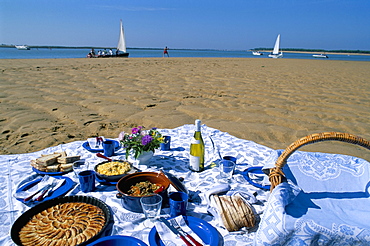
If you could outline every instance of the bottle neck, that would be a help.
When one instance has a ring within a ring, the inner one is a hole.
[[[196,132],[200,132],[201,130],[201,121],[200,120],[196,120],[195,123],[195,130]]]

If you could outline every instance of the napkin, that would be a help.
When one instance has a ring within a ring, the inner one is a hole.
[[[172,232],[163,222],[157,221],[156,220],[155,225],[156,229],[163,244],[167,246],[171,246],[174,245],[178,246],[182,245],[186,246],[186,245],[182,239]],[[182,215],[176,217],[169,220],[170,223],[172,219],[173,220],[176,220],[182,229],[184,231],[192,236],[195,240],[204,245],[206,245],[199,236],[188,227]],[[185,238],[189,241],[190,241],[187,237]]]
[[[66,180],[62,179],[57,179],[51,176],[46,175],[42,180],[27,190],[15,192],[14,195],[15,198],[23,200],[24,199],[32,195],[39,190],[48,185],[53,183],[54,179],[56,184],[53,188],[52,186],[53,190],[54,191],[60,187],[64,182]],[[28,182],[29,183],[33,182],[35,180],[32,180]],[[27,184],[27,181],[26,183],[23,183],[22,186]],[[37,195],[33,197],[37,199]],[[49,192],[48,192],[48,194],[53,194]]]
[[[103,136],[99,136],[101,137],[89,138],[88,137],[87,141],[89,145],[90,149],[95,150],[99,149],[103,149],[102,143],[106,140],[105,139]],[[99,142],[98,140],[99,138]]]

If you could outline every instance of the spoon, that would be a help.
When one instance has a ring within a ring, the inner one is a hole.
[[[112,161],[112,159],[107,157],[100,153],[97,153],[96,156],[103,158],[109,161]]]

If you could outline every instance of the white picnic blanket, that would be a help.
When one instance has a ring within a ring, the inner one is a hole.
[[[235,156],[238,164],[230,187],[231,191],[242,191],[255,195],[257,202],[252,205],[257,215],[257,222],[265,209],[269,195],[269,191],[258,188],[248,183],[241,173],[248,167],[257,166],[263,166],[275,150],[269,148],[250,141],[237,138],[227,133],[202,125],[202,132],[206,148],[206,170],[199,173],[191,172],[188,167],[190,141],[194,131],[194,125],[184,125],[174,129],[158,129],[162,134],[171,136],[171,151],[165,151],[157,150],[147,166],[138,166],[143,171],[157,171],[161,169],[178,177],[184,178],[184,183],[190,194],[190,201],[187,215],[203,219],[215,227],[222,236],[224,245],[252,245],[256,235],[257,227],[248,230],[244,229],[237,232],[228,232],[217,219],[207,212],[208,204],[204,194],[218,184],[219,172],[217,167],[210,168],[211,163],[219,158],[216,145],[220,151],[221,156]],[[0,155],[0,202],[0,219],[2,227],[0,229],[0,245],[13,245],[9,232],[16,219],[30,207],[15,199],[13,195],[20,183],[24,180],[35,174],[31,169],[30,160],[35,159],[41,155],[62,151],[66,151],[68,155],[79,155],[84,159],[88,159],[93,166],[104,160],[97,157],[95,153],[88,152],[82,145],[87,141],[76,141],[67,144],[63,144],[45,149],[37,152],[13,155]],[[87,195],[95,197],[107,203],[111,208],[114,214],[114,220],[113,235],[123,235],[136,237],[149,245],[148,238],[149,233],[152,228],[144,228],[144,214],[131,212],[123,208],[120,199],[116,198],[117,191],[115,186],[98,185],[97,190],[90,193],[82,193],[77,185],[66,195]],[[65,175],[77,183],[77,179],[71,171]],[[162,215],[169,213],[169,208],[163,208]],[[119,136],[104,136],[110,138],[115,138]],[[118,154],[125,154],[121,149]],[[332,155],[324,154],[330,159]],[[309,157],[316,153],[308,153]]]

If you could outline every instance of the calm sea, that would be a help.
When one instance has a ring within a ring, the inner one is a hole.
[[[15,48],[0,48],[0,59],[39,59],[44,58],[48,59],[69,58],[84,58],[89,53],[90,49],[63,49],[57,48],[53,49],[39,48],[34,48],[30,50],[18,50]],[[253,56],[250,51],[210,50],[185,50],[178,49],[174,50],[169,50],[170,57],[219,57],[242,58],[267,58],[268,52],[261,56]],[[128,48],[126,51],[130,53],[129,57],[162,57],[163,51],[159,49],[132,49]],[[370,61],[370,55],[339,55],[329,54],[329,60],[365,61]],[[284,58],[291,59],[324,59],[322,58],[313,58],[312,54],[294,53],[284,53]]]

